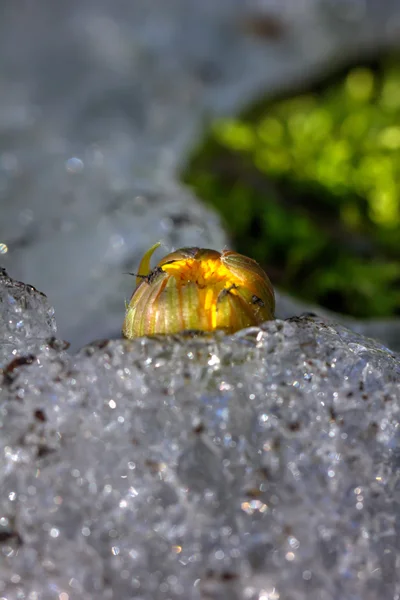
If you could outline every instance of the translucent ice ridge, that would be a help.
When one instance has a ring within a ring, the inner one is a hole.
[[[399,476],[400,357],[380,345],[331,322],[308,316],[270,323],[229,336],[219,334],[196,337],[184,335],[148,339],[99,341],[70,356],[54,338],[54,324],[45,299],[26,288],[15,302],[19,307],[35,301],[35,309],[21,309],[23,325],[9,336],[13,347],[0,375],[0,597],[8,599],[51,600],[372,600],[397,598],[400,592],[399,547]],[[3,288],[14,284],[3,276]],[[6,303],[6,315],[15,315]]]
[[[54,310],[47,301],[47,297],[32,286],[14,280],[9,277],[5,270],[0,267],[0,368],[6,362],[19,355],[19,353],[26,354],[34,350],[42,343],[44,339],[54,337],[56,333],[56,326],[54,318]]]

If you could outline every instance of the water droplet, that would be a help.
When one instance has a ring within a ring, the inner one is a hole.
[[[74,174],[82,172],[84,168],[84,162],[80,159],[76,157],[72,157],[66,161],[66,169],[69,173]]]
[[[57,538],[59,535],[59,529],[55,528],[51,528],[50,532],[50,536],[53,538]]]

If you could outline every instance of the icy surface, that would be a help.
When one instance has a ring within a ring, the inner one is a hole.
[[[44,339],[55,331],[46,300],[28,287],[18,300],[19,285],[10,281],[10,295],[26,306],[18,333],[8,327],[2,335],[32,350],[28,356],[13,358],[0,375],[0,598],[15,600],[396,600],[400,593],[399,451],[400,443],[400,357],[378,344],[335,324],[311,316],[273,322],[229,336],[176,336],[132,341],[117,340],[96,342],[70,357],[58,342]],[[15,321],[15,310],[7,308],[11,324]],[[43,338],[34,348],[30,346],[33,338]]]
[[[54,318],[54,310],[49,304],[44,294],[29,285],[11,279],[4,270],[0,268],[0,368],[14,357],[32,352],[46,340],[56,336],[56,326]]]
[[[399,46],[400,3],[396,0],[152,0],[70,0],[66,2],[44,1],[29,3],[4,2],[0,20],[0,250],[2,263],[14,277],[29,282],[45,292],[57,312],[60,335],[76,347],[100,337],[119,334],[123,303],[132,293],[132,280],[123,273],[135,269],[143,252],[160,238],[164,240],[166,253],[173,247],[192,245],[222,249],[227,240],[215,215],[205,209],[193,195],[179,185],[179,172],[211,117],[239,110],[260,92],[273,93],[307,81],[339,64],[382,48]]]

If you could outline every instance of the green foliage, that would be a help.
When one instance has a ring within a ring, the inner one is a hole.
[[[274,282],[303,298],[358,317],[400,315],[400,63],[390,62],[374,70],[365,67],[352,69],[339,79],[309,93],[273,102],[261,103],[238,119],[225,119],[214,123],[210,135],[193,158],[184,178],[197,194],[220,211],[239,251],[254,257],[264,266]]]

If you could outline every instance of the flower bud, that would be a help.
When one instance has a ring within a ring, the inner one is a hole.
[[[140,264],[136,282],[137,286],[127,307],[122,333],[127,338],[158,334],[168,334],[186,330],[213,331],[219,329],[229,333],[273,319],[275,305],[273,288],[265,272],[254,260],[232,251],[218,252],[210,249],[184,248],[168,254],[151,271],[150,260],[159,243],[147,251]]]

